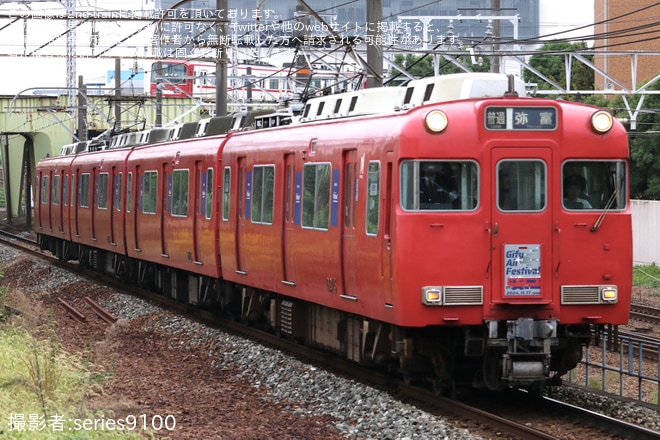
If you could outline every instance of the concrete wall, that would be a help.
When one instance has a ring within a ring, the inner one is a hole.
[[[660,265],[660,201],[636,200],[631,200],[633,228],[633,259],[635,264],[649,264],[653,262]]]

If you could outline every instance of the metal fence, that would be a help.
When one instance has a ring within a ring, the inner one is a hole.
[[[575,369],[570,371],[566,380],[571,383],[652,404],[659,405],[658,398],[660,391],[660,342],[641,336],[619,335],[614,344],[606,338],[602,338],[598,344],[586,348],[582,361]]]

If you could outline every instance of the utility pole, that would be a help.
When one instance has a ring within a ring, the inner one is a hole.
[[[500,47],[501,28],[500,24],[500,20],[497,19],[493,21],[493,33],[492,37],[494,42],[493,47],[493,55],[491,61],[491,72],[500,73],[501,69],[501,60],[499,55]],[[499,16],[501,11],[501,4],[500,0],[491,0],[492,15]]]
[[[71,18],[66,18],[66,27],[67,31],[66,36],[66,83],[68,94],[68,105],[73,113],[73,117],[76,117],[76,63],[76,47],[77,43],[76,38],[76,25],[75,20]],[[65,5],[67,17],[75,17],[76,5],[75,0],[66,0]]]
[[[162,127],[162,119],[163,113],[162,109],[163,105],[163,86],[162,81],[163,63],[159,60],[156,64],[156,73],[155,77],[157,78],[156,83],[156,103],[155,110],[156,114],[155,117],[155,127]]]
[[[367,64],[373,68],[373,72],[369,70],[367,78],[367,88],[383,87],[383,63],[382,40],[382,33],[379,25],[383,18],[382,0],[366,0],[367,14],[367,33],[372,41],[368,41],[367,48]]]
[[[83,76],[81,74],[78,78],[78,88],[80,92],[78,95],[77,103],[78,109],[78,121],[77,136],[80,141],[84,141],[88,140],[87,119],[87,91]]]
[[[115,128],[118,132],[120,130],[122,125],[121,94],[121,63],[119,58],[115,58],[115,83],[114,87],[115,105],[114,113],[115,115]]]
[[[306,91],[310,80],[311,71],[307,61],[301,49],[309,37],[310,17],[310,11],[304,2],[297,2],[295,14],[296,21],[299,25],[296,31],[295,35],[297,47],[295,63],[294,67],[295,71],[294,92],[299,88]]]
[[[217,22],[216,35],[217,33],[218,46],[216,64],[216,116],[223,116],[227,115],[227,66],[228,62],[227,53],[227,47],[229,43],[228,32],[228,0],[216,0]]]

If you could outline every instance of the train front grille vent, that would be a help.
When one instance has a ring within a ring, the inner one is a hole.
[[[561,286],[561,304],[598,304],[600,301],[599,286]]]
[[[448,286],[444,288],[444,305],[479,305],[483,304],[483,286]]]

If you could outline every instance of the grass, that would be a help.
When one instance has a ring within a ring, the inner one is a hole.
[[[150,434],[139,429],[122,431],[106,429],[98,421],[97,428],[93,428],[94,421],[113,419],[113,410],[92,410],[88,405],[93,397],[103,397],[102,378],[92,372],[93,365],[81,354],[66,352],[56,334],[51,320],[44,320],[43,311],[23,294],[0,288],[0,332],[0,439],[27,439],[34,440],[67,439],[138,439]]]
[[[654,264],[648,265],[635,265],[633,273],[633,285],[637,286],[653,288],[660,288],[660,267]]]

